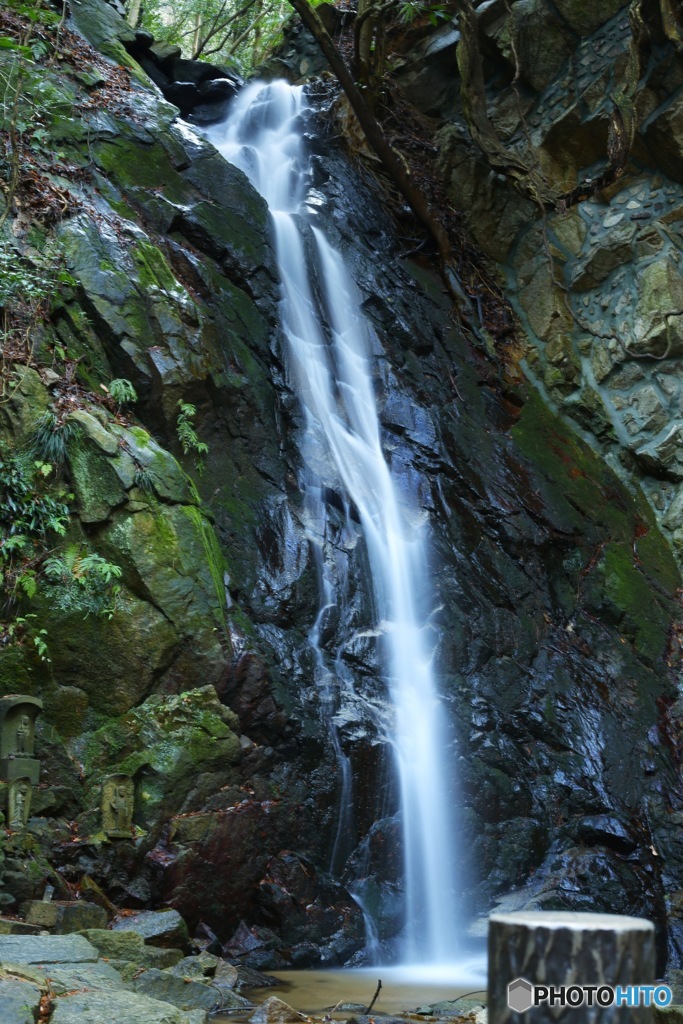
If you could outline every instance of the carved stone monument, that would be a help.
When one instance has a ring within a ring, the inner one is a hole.
[[[109,838],[125,838],[130,839],[132,835],[132,821],[134,806],[134,784],[132,779],[122,774],[116,774],[108,777],[104,780],[102,788],[102,822],[103,830]]]
[[[8,825],[11,830],[16,831],[22,830],[27,824],[29,816],[32,793],[32,786],[29,778],[19,778],[11,781],[8,796]]]
[[[35,721],[43,706],[42,701],[37,698],[26,695],[11,695],[0,698],[0,779],[7,782],[15,780],[28,780],[33,786],[39,782],[40,763],[34,756]]]

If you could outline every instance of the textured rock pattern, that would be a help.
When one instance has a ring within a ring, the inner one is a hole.
[[[263,968],[343,959],[360,945],[359,918],[343,888],[362,878],[385,939],[397,933],[402,916],[396,804],[387,739],[378,725],[388,713],[357,531],[336,494],[328,495],[333,532],[349,538],[335,553],[337,572],[351,580],[347,605],[330,613],[323,640],[328,665],[342,659],[363,698],[336,693],[335,721],[355,779],[354,814],[338,848],[334,879],[326,875],[336,832],[340,781],[307,639],[317,611],[317,573],[298,492],[300,413],[283,376],[276,308],[278,290],[263,204],[240,173],[227,165],[152,92],[136,85],[102,110],[84,103],[64,146],[94,176],[77,186],[81,203],[58,229],[76,285],[64,293],[41,351],[47,367],[56,342],[78,360],[78,381],[92,392],[116,376],[131,380],[140,398],[128,420],[89,401],[74,417],[78,434],[67,461],[75,496],[70,531],[123,568],[123,607],[110,622],[36,608],[49,627],[52,664],[44,665],[27,649],[0,651],[3,692],[40,693],[46,703],[38,743],[45,773],[35,797],[32,839],[61,869],[52,875],[44,856],[26,873],[21,849],[10,849],[3,868],[7,895],[16,900],[40,897],[47,877],[57,886],[91,876],[121,906],[171,905],[244,964]],[[401,493],[419,496],[409,514],[430,516],[438,669],[453,723],[448,769],[459,775],[462,842],[479,871],[470,892],[479,910],[517,885],[535,906],[642,913],[657,922],[662,962],[668,912],[673,957],[681,957],[683,870],[678,832],[682,812],[674,752],[679,574],[650,508],[529,388],[502,381],[500,366],[455,327],[439,281],[424,268],[403,259],[373,184],[331,144],[320,144],[315,169],[319,217],[348,257],[378,339],[377,384],[385,444]],[[551,375],[544,387],[564,409],[578,392],[615,453],[617,425],[602,408],[613,369],[582,382],[589,356],[578,344],[562,291],[552,287],[532,203],[513,203],[500,182],[483,174],[461,130],[443,128],[443,165],[487,235],[487,249],[510,269],[514,242],[516,300],[539,339],[535,376]],[[556,268],[569,267],[581,302],[617,274],[640,237],[630,214],[594,233],[615,231],[603,253],[590,246],[591,228],[583,211],[550,218]],[[2,436],[18,446],[29,437],[41,412],[69,390],[43,370],[24,373],[11,401],[0,406]],[[639,359],[621,365],[633,420],[639,448],[658,438],[665,392],[649,371],[638,390]],[[136,838],[107,843],[99,817],[102,781],[114,771],[134,779]],[[644,254],[638,316],[654,331],[652,295],[677,295],[675,246],[668,245],[663,272]],[[196,404],[196,428],[209,445],[204,474],[198,479],[175,434],[179,398]],[[141,936],[107,931],[88,934],[109,955],[157,968],[167,952],[144,945]],[[578,4],[564,4],[573,24],[552,18],[566,52],[579,41]],[[517,12],[526,55],[535,60],[533,2]],[[665,435],[644,459],[665,459],[675,475],[677,434]],[[88,0],[79,25],[104,47],[112,33],[87,26],[99,2]],[[86,1006],[75,996],[57,1006],[63,1020]]]
[[[653,13],[645,46],[650,56],[637,92],[638,131],[627,171],[614,186],[567,212],[550,213],[544,217],[498,178],[484,170],[465,133],[452,125],[440,129],[441,167],[482,248],[497,260],[529,344],[526,366],[556,408],[568,416],[623,477],[643,488],[680,561],[683,556],[682,437],[683,407],[680,389],[683,347],[683,277],[679,223],[683,214],[683,159],[679,87],[683,81],[683,66],[673,47],[664,43]],[[528,31],[537,46],[545,40],[557,64],[547,78],[526,74],[523,49],[519,54],[523,82],[516,97],[511,89],[490,89],[492,122],[511,148],[528,153],[527,138],[533,143],[535,165],[562,190],[595,176],[605,160],[610,98],[624,66],[630,34],[627,5],[616,3],[589,9],[587,4],[554,4],[565,22],[560,49],[549,41],[542,21],[530,21]],[[511,22],[503,13],[490,25],[482,15],[483,34],[492,40],[508,63],[514,60],[505,42],[523,17],[517,12]]]

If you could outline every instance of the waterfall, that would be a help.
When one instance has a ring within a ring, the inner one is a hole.
[[[324,554],[328,526],[322,488],[331,485],[356,512],[362,528],[370,571],[375,621],[368,626],[378,634],[387,691],[393,705],[390,735],[399,787],[404,845],[406,934],[402,957],[405,962],[438,964],[455,961],[465,925],[454,893],[463,883],[457,878],[451,800],[445,775],[447,732],[432,668],[433,636],[425,609],[419,607],[419,595],[428,590],[424,525],[417,522],[417,501],[410,510],[401,506],[383,449],[373,382],[372,348],[378,344],[361,312],[358,288],[307,208],[308,162],[302,139],[302,116],[306,109],[303,88],[279,82],[249,84],[235,101],[227,120],[205,133],[227,160],[241,168],[269,205],[282,284],[281,319],[286,343],[284,357],[290,384],[300,400],[305,422],[302,483],[311,542],[317,553],[321,595],[319,610],[309,637],[315,650],[324,701],[330,701],[334,684],[320,649],[320,628],[328,609],[338,600]],[[342,772],[347,796],[350,785],[347,763]],[[345,757],[335,737],[337,756]]]

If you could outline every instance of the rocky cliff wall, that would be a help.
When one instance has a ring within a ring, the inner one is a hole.
[[[315,571],[296,485],[299,411],[283,380],[277,319],[277,284],[263,204],[240,173],[224,163],[150,86],[120,46],[106,5],[85,0],[74,9],[67,57],[41,73],[54,92],[48,131],[64,157],[44,178],[69,198],[58,219],[13,210],[5,226],[30,262],[50,235],[59,238],[69,276],[28,354],[19,352],[1,415],[5,451],[18,451],[47,407],[75,428],[66,447],[65,485],[72,489],[69,537],[122,567],[122,595],[111,619],[60,612],[38,596],[17,606],[46,630],[51,661],[41,661],[29,638],[2,646],[0,670],[4,692],[28,692],[45,698],[38,743],[44,768],[27,837],[12,840],[4,890],[14,902],[40,893],[47,872],[61,886],[91,876],[121,905],[168,902],[228,939],[241,920],[262,929],[247,942],[261,966],[347,958],[362,943],[359,915],[343,888],[363,874],[364,894],[387,939],[401,924],[400,862],[388,752],[370,716],[340,696],[341,739],[355,774],[355,813],[335,882],[326,877],[338,814],[339,781],[307,643],[317,604]],[[479,912],[514,889],[527,905],[642,913],[658,922],[662,963],[668,935],[673,964],[681,957],[678,918],[683,881],[676,839],[681,810],[676,749],[679,574],[654,512],[528,383],[513,383],[496,358],[455,324],[438,280],[428,268],[405,258],[372,180],[332,142],[319,141],[315,172],[321,218],[350,260],[383,351],[377,370],[386,447],[397,479],[415,485],[432,522],[440,671],[454,726],[448,771],[459,776],[459,828],[472,865],[471,904]],[[462,150],[442,149],[449,173],[471,181],[472,225],[489,211],[488,252],[500,236],[514,241],[487,196],[531,239],[533,213],[490,180],[461,127],[442,129]],[[370,701],[383,702],[374,643],[367,635],[368,597],[359,578],[347,616],[330,627],[325,649],[338,651]],[[101,781],[116,771],[134,778],[136,839],[107,842],[98,820]],[[209,447],[201,477],[176,437],[178,399],[196,405],[195,427]],[[130,380],[139,396],[132,415],[94,397],[115,377]],[[77,36],[79,31],[133,69],[118,70]],[[21,872],[22,849],[38,859],[35,873]],[[353,551],[339,553],[356,570]]]

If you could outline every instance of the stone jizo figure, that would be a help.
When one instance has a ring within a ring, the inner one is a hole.
[[[8,820],[9,828],[13,830],[21,830],[26,826],[29,817],[32,789],[29,779],[15,779],[10,785],[8,801]]]
[[[31,741],[31,736],[32,730],[30,717],[23,713],[19,718],[16,730],[16,753],[27,754],[32,752],[28,749],[32,746]]]
[[[132,830],[132,819],[134,807],[134,783],[129,777],[122,775],[114,775],[107,778],[103,783],[102,796],[102,822],[103,830],[109,838],[131,838]]]
[[[34,754],[35,721],[42,708],[42,701],[29,695],[16,694],[0,698],[0,760],[4,762],[13,758],[32,758]],[[13,776],[18,778],[28,776],[29,772],[18,772]],[[9,779],[13,777],[11,773],[5,772],[3,777]]]

